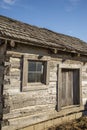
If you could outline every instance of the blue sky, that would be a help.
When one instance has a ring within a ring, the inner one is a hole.
[[[87,43],[87,0],[0,0],[0,14],[6,16],[22,21],[29,24],[34,25],[41,27],[47,28],[54,31],[65,34],[80,38],[80,39],[86,41]]]

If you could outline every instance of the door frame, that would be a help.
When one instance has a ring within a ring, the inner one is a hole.
[[[58,64],[57,67],[57,111],[58,111],[62,110],[61,103],[61,95],[62,91],[61,90],[62,86],[61,88],[62,84],[62,69],[79,69],[79,93],[80,97],[79,95],[80,100],[79,98],[80,104],[79,102],[79,107],[82,106],[82,65],[80,64],[76,65],[78,64],[66,64],[62,63],[64,64]],[[77,105],[73,105],[72,107],[73,107]]]

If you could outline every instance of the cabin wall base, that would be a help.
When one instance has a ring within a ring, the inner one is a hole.
[[[17,121],[19,120],[15,121],[12,121],[10,119],[10,123],[11,125],[9,126],[10,125],[2,127],[2,130],[47,130],[51,127],[54,127],[66,122],[68,122],[79,118],[83,116],[83,112],[76,112],[78,113],[74,113],[72,114],[59,117],[45,121],[41,122],[28,126],[28,125],[27,123],[27,127],[22,127],[24,128],[21,127],[24,122],[26,122],[26,123],[29,122],[28,117],[27,118],[28,121],[26,121],[26,119],[23,120],[21,117],[21,120]],[[14,122],[15,125],[13,125],[12,126],[12,122]]]

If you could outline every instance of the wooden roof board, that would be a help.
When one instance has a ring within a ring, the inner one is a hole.
[[[67,50],[69,51],[73,51],[85,54],[87,55],[87,46],[86,42],[83,41],[77,38],[70,36],[54,32],[50,30],[44,28],[40,28],[35,26],[28,25],[30,24],[23,23],[19,21],[3,16],[0,15],[0,36],[7,38],[9,37],[10,38],[22,41],[24,41],[28,42],[28,45],[30,41],[34,42],[33,46],[39,45],[49,48],[49,47],[51,48],[55,48],[60,49],[58,48],[64,49],[65,47],[67,52]]]

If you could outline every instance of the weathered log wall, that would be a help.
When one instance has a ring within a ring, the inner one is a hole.
[[[73,66],[74,65],[81,65],[82,67],[82,90],[83,104],[85,104],[87,99],[87,80],[86,82],[87,74],[87,64],[84,65],[82,61],[77,57],[78,60],[76,61],[73,57],[69,59],[67,55],[62,57],[66,59],[65,60],[64,63],[61,55],[59,55],[60,58],[57,57],[59,56],[52,55],[47,52],[49,51],[44,49],[32,47],[18,44],[16,48],[12,48],[12,50],[8,50],[7,53],[7,63],[8,63],[6,71],[4,78],[5,82],[4,89],[4,103],[6,108],[4,112],[5,113],[3,116],[3,120],[7,122],[3,128],[3,130],[8,129],[11,127],[11,130],[23,127],[37,123],[43,121],[48,120],[54,118],[58,116],[62,116],[68,113],[80,111],[84,109],[84,107],[80,108],[75,108],[68,110],[63,110],[59,112],[56,111],[57,105],[57,100],[58,78],[58,64],[62,64],[66,64],[66,66],[70,64]],[[44,59],[49,59],[49,68],[50,73],[49,78],[49,83],[48,85],[36,86],[30,86],[28,91],[24,92],[25,91],[21,91],[22,79],[22,75],[23,59],[23,55],[24,55],[27,54],[31,59],[32,57],[36,58],[39,56],[43,56]]]
[[[3,109],[5,109],[4,100],[3,90],[4,84],[4,74],[5,62],[6,48],[6,41],[2,40],[4,41],[0,40],[0,130],[1,128],[2,121],[3,115]]]

